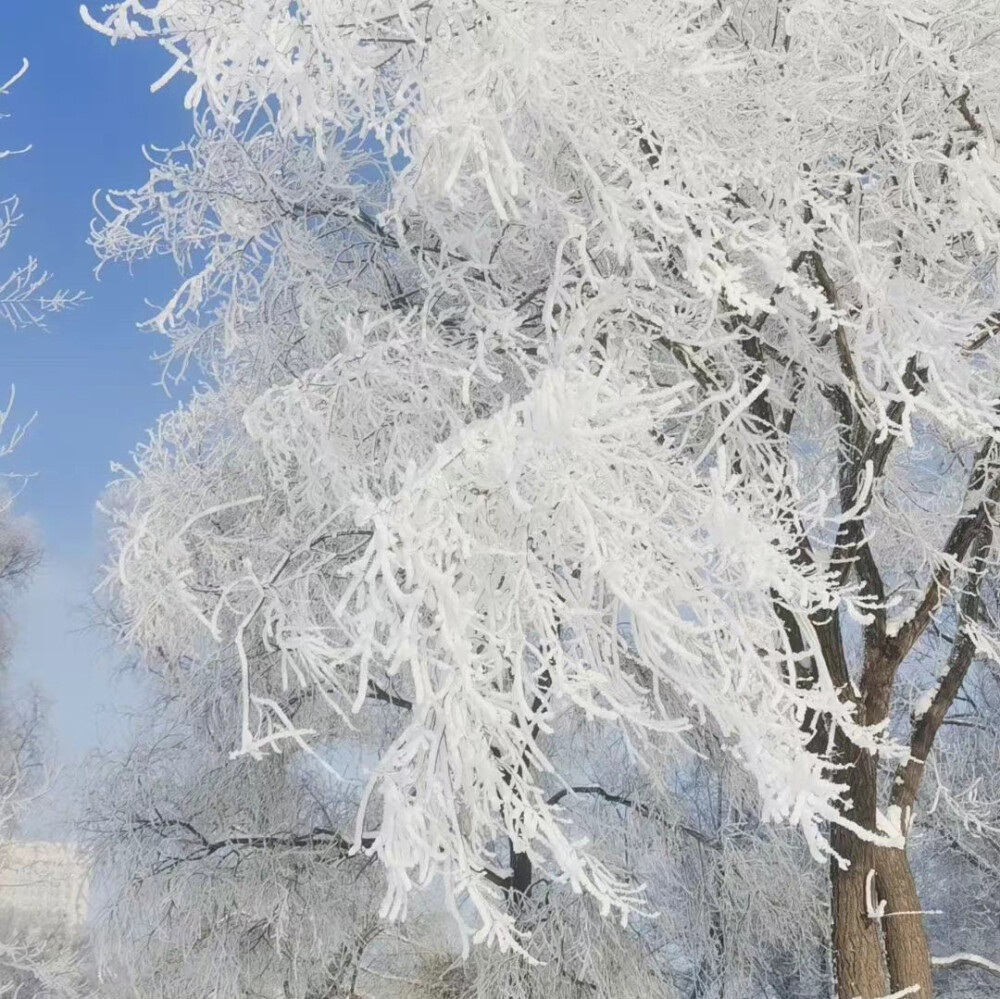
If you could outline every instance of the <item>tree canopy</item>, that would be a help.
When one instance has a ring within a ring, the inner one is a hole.
[[[814,857],[832,856],[833,955],[842,999],[933,987],[919,904],[905,849],[928,753],[975,659],[996,659],[997,633],[982,596],[997,559],[992,517],[998,498],[998,166],[990,113],[999,100],[994,4],[915,0],[840,4],[754,0],[737,11],[704,1],[358,3],[346,0],[129,0],[86,19],[113,40],[155,38],[189,81],[197,135],[183,148],[156,155],[144,187],[109,193],[92,239],[103,261],[173,255],[184,277],[155,320],[175,375],[196,362],[207,379],[189,402],[163,418],[107,498],[113,524],[107,584],[122,637],[175,683],[235,676],[232,751],[258,761],[288,751],[342,777],[337,746],[357,730],[381,732],[343,839],[346,848],[378,857],[386,877],[381,916],[404,916],[412,888],[438,882],[465,937],[532,952],[523,903],[544,881],[567,886],[624,919],[652,911],[637,869],[583,836],[572,815],[591,762],[615,746],[648,786],[668,767],[683,769],[708,740],[750,779],[755,815],[799,829]],[[601,784],[606,804],[638,799]]]

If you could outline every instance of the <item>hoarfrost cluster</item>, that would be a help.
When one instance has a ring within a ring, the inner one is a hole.
[[[348,0],[128,0],[84,17],[112,40],[156,39],[188,82],[197,135],[182,149],[153,153],[146,185],[108,194],[92,239],[103,261],[173,255],[184,277],[155,319],[169,375],[196,363],[207,377],[192,399],[163,418],[106,500],[114,524],[106,588],[124,638],[172,682],[216,676],[234,698],[231,750],[265,767],[286,753],[344,777],[338,746],[355,737],[375,748],[343,843],[380,860],[386,880],[382,916],[402,917],[414,887],[439,883],[464,937],[532,953],[527,903],[542,883],[567,888],[624,919],[651,911],[637,869],[591,835],[580,803],[597,793],[585,773],[613,745],[647,788],[691,766],[706,741],[750,779],[739,823],[780,822],[799,828],[814,856],[833,854],[834,963],[843,997],[931,987],[919,906],[904,850],[928,752],[974,660],[996,657],[996,630],[981,612],[980,584],[997,566],[992,516],[999,496],[997,305],[1000,169],[991,117],[1000,97],[993,6],[928,0],[846,3],[752,1],[735,10],[702,1],[352,3]],[[907,721],[894,694],[902,675],[930,690]],[[639,800],[600,783],[604,805]],[[569,752],[585,731],[590,755]],[[894,947],[912,929],[920,945]]]

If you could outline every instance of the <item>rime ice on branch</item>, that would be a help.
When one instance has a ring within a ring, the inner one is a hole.
[[[936,616],[951,613],[979,654],[993,654],[997,641],[961,598],[996,564],[991,523],[997,496],[998,162],[990,117],[1000,86],[985,6],[956,15],[949,4],[750,3],[738,14],[705,2],[394,3],[128,0],[91,22],[113,39],[156,37],[190,81],[199,134],[187,148],[158,155],[143,189],[111,194],[93,240],[105,260],[174,254],[184,282],[155,321],[177,366],[197,359],[213,383],[161,423],[113,494],[115,561],[108,572],[130,643],[175,662],[231,650],[242,668],[242,752],[260,756],[295,744],[323,756],[330,732],[392,697],[410,706],[380,757],[358,811],[355,841],[378,854],[388,874],[385,914],[402,914],[409,889],[440,874],[451,896],[472,902],[481,938],[514,945],[517,927],[499,889],[517,879],[497,836],[527,863],[627,916],[642,896],[579,841],[550,793],[572,777],[552,762],[560,740],[582,723],[625,738],[639,762],[692,726],[711,728],[755,779],[765,816],[800,826],[816,854],[829,849],[824,823],[842,860],[897,854],[906,830],[879,824],[874,759],[913,756],[926,726],[905,749],[883,741],[895,677]],[[842,988],[874,997],[882,972],[842,966]],[[864,887],[851,881],[842,894],[864,912]],[[306,691],[324,711],[297,712]]]

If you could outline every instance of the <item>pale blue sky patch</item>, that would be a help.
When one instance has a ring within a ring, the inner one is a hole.
[[[7,79],[27,57],[31,68],[5,101],[3,110],[12,117],[0,121],[0,148],[33,147],[28,154],[0,162],[0,197],[18,194],[24,218],[4,256],[11,266],[33,254],[56,276],[54,286],[82,290],[90,299],[75,311],[52,317],[47,331],[1,332],[0,394],[6,399],[9,384],[16,384],[17,400],[13,422],[24,422],[37,410],[37,418],[17,452],[5,459],[4,473],[30,474],[17,506],[36,523],[46,558],[35,583],[13,609],[17,641],[11,670],[16,679],[36,682],[52,702],[51,727],[56,736],[56,757],[63,765],[78,761],[109,726],[99,707],[117,697],[110,680],[115,660],[106,635],[93,630],[85,609],[100,558],[100,530],[94,509],[114,461],[124,462],[159,413],[175,404],[157,383],[161,372],[151,356],[161,345],[135,327],[153,312],[146,301],[163,303],[176,277],[170,262],[150,261],[131,277],[123,267],[107,267],[98,283],[93,276],[95,257],[87,243],[95,190],[139,184],[147,171],[141,145],[174,146],[190,132],[190,116],[182,107],[183,80],[151,95],[148,85],[161,74],[165,57],[153,45],[115,48],[80,22],[77,0],[36,0],[7,7],[0,32],[0,76]]]

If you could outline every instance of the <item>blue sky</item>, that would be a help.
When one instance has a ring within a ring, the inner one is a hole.
[[[124,461],[159,413],[174,404],[157,384],[160,369],[150,358],[159,346],[153,335],[137,331],[136,324],[151,314],[147,301],[164,301],[176,275],[166,260],[140,266],[133,277],[120,265],[105,270],[99,283],[93,277],[94,257],[86,242],[96,189],[133,186],[145,177],[142,144],[165,146],[181,142],[190,130],[190,116],[182,108],[183,82],[152,95],[148,86],[162,71],[167,57],[152,43],[112,46],[80,22],[77,0],[32,0],[21,4],[6,3],[0,33],[0,77],[7,79],[27,56],[32,67],[0,109],[12,116],[0,122],[0,149],[34,145],[29,154],[0,161],[0,196],[19,194],[24,221],[0,259],[2,273],[31,253],[56,276],[56,286],[83,290],[90,299],[74,312],[52,318],[47,331],[0,332],[3,363],[0,386],[16,385],[15,422],[39,414],[22,445],[6,461],[5,471],[32,474],[19,499],[20,510],[33,518],[45,549],[45,562],[37,579],[15,608],[16,649],[11,669],[16,678],[35,680],[50,698],[58,759],[67,764],[79,759],[111,722],[103,706],[118,696],[109,680],[113,661],[102,635],[87,630],[83,611],[100,553],[100,526],[94,510],[112,461]]]

